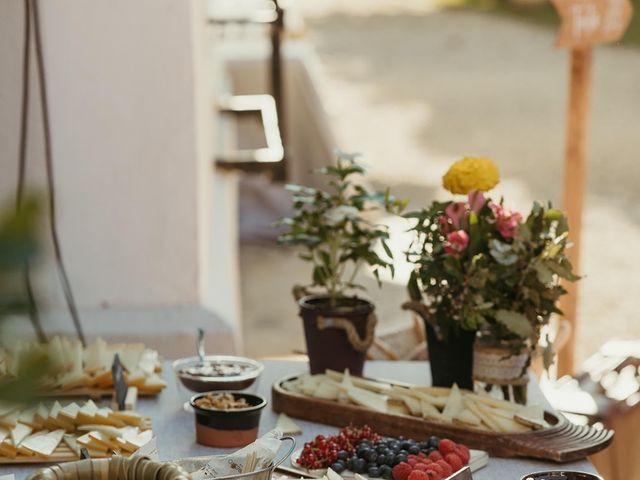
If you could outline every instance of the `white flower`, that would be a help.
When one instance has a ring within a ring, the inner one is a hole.
[[[356,207],[343,205],[338,207],[333,208],[325,212],[324,216],[328,224],[332,226],[335,226],[340,223],[347,219],[352,220],[356,220],[360,218],[360,212]]]

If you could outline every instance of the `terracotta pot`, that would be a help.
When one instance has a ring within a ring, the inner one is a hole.
[[[316,295],[310,295],[302,298],[298,301],[303,322],[311,374],[324,373],[326,369],[341,371],[349,369],[350,373],[358,376],[362,375],[367,350],[373,341],[373,331],[375,327],[374,305],[368,301],[354,297],[344,297],[339,299],[336,307],[330,307],[328,296]]]

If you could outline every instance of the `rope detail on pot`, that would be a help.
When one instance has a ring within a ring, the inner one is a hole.
[[[366,334],[364,339],[361,339],[353,323],[348,319],[340,317],[329,317],[317,316],[317,328],[321,331],[330,328],[337,328],[345,331],[349,342],[354,349],[359,352],[366,352],[373,342],[375,337],[374,333],[377,322],[377,317],[373,312],[367,317]]]

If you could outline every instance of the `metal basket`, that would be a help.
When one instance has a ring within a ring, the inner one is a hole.
[[[238,479],[245,480],[270,480],[275,469],[279,467],[284,461],[288,459],[295,449],[296,443],[295,439],[289,435],[281,438],[281,442],[291,442],[291,446],[281,458],[277,458],[266,467],[256,471],[216,477],[216,480],[234,480]],[[195,457],[177,460],[172,462],[187,471],[192,473],[205,465],[211,460],[211,456],[205,456],[201,457]]]

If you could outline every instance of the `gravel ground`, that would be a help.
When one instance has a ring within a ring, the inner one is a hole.
[[[364,152],[374,182],[391,186],[397,195],[409,198],[416,207],[447,195],[440,187],[440,178],[452,160],[469,153],[490,156],[499,164],[504,179],[498,189],[514,207],[525,210],[534,199],[560,203],[563,174],[563,153],[568,63],[567,52],[552,48],[555,32],[506,18],[466,11],[439,11],[427,2],[378,0],[340,2],[311,0],[302,2],[310,32],[327,74],[323,86],[328,111],[341,148]],[[640,103],[640,50],[618,47],[598,47],[595,59],[587,205],[584,222],[581,272],[587,277],[580,284],[577,356],[582,361],[608,338],[640,338],[636,296],[640,293],[640,252],[632,246],[640,244],[640,188],[640,129],[636,116]],[[301,329],[289,291],[293,283],[306,281],[307,269],[291,252],[270,247],[242,246],[243,302],[247,353],[254,355],[286,353],[303,348]],[[383,323],[392,324],[409,320],[397,307],[404,300],[403,273],[381,291],[372,288],[370,295],[381,306]],[[393,228],[400,232],[403,226],[394,221]]]

